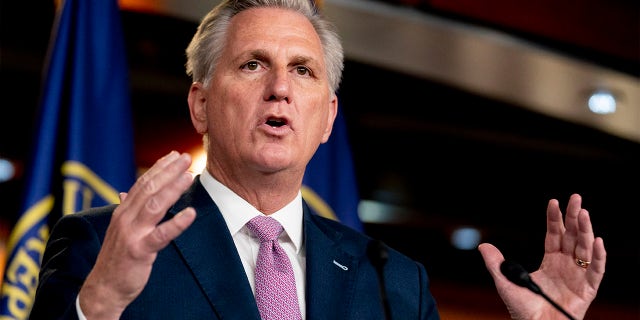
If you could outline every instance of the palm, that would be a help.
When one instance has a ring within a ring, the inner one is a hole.
[[[547,232],[545,240],[545,254],[539,269],[531,274],[531,278],[549,298],[560,306],[577,319],[582,319],[591,303],[595,297],[605,269],[606,255],[602,239],[594,237],[588,212],[580,207],[581,199],[579,195],[573,195],[570,199],[564,223],[557,200],[550,200],[547,212]],[[484,244],[479,247],[486,265],[494,280],[499,294],[507,306],[513,319],[566,319],[565,315],[560,312],[550,303],[533,293],[508,281],[500,272],[499,267],[504,258],[498,249],[489,244]],[[580,267],[576,263],[576,256],[593,263],[586,268]]]

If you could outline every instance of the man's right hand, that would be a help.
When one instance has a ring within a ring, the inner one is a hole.
[[[154,164],[149,170],[139,177],[128,193],[121,194],[121,203],[114,211],[96,262],[79,293],[80,308],[87,319],[118,319],[126,307],[141,293],[149,278],[153,264],[159,251],[166,247],[170,242],[181,234],[195,219],[196,214],[193,208],[186,208],[171,219],[159,224],[168,210],[191,184],[194,177],[187,171],[191,163],[189,154],[172,151]]]

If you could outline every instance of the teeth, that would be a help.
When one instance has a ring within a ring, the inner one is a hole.
[[[269,119],[267,122],[267,124],[271,126],[278,127],[284,125],[285,122],[283,120],[277,119]]]

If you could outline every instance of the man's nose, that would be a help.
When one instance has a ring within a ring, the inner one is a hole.
[[[289,72],[285,69],[278,69],[276,70],[271,70],[265,94],[265,100],[271,101],[272,100],[278,101],[285,100],[288,104],[290,101],[290,76]]]

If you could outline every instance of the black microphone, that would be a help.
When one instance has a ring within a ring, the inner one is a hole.
[[[388,253],[387,248],[383,242],[379,240],[370,240],[367,250],[367,254],[373,265],[376,270],[378,278],[379,283],[380,293],[382,303],[385,315],[385,319],[390,320],[392,319],[391,316],[389,304],[386,292],[386,288],[383,269],[389,257]]]
[[[558,310],[564,314],[567,318],[571,320],[576,320],[570,314],[555,302],[548,297],[541,289],[531,278],[528,272],[519,264],[513,261],[505,260],[500,264],[500,269],[503,275],[509,280],[515,284],[526,288],[535,293],[540,295],[550,303]]]

